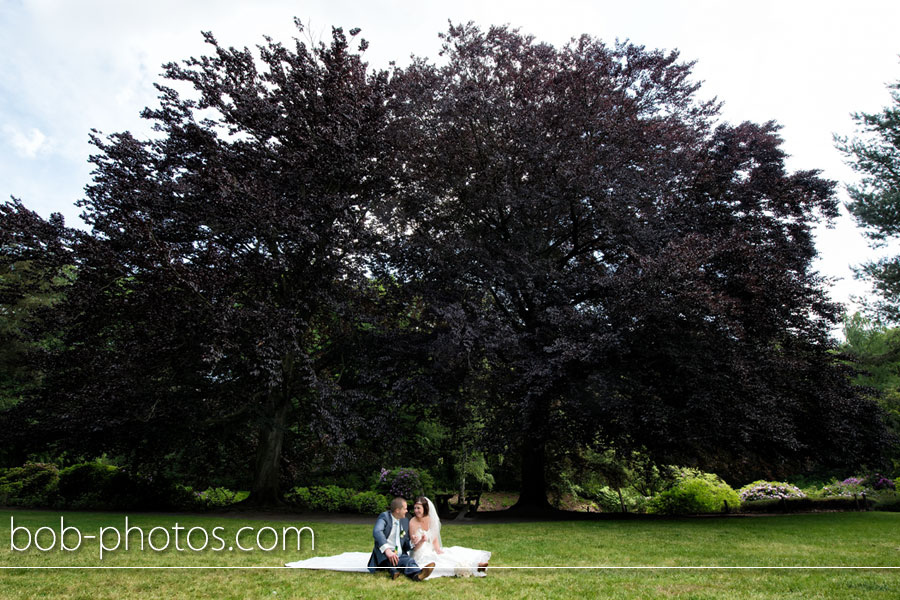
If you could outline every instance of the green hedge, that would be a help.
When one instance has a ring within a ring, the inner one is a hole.
[[[366,491],[355,494],[351,501],[351,511],[362,514],[379,514],[388,509],[390,502],[388,497],[373,491]]]
[[[44,463],[27,463],[21,467],[6,469],[0,474],[0,504],[12,506],[33,507],[48,507],[57,503],[60,473],[55,465]]]
[[[875,503],[873,510],[895,512],[900,512],[900,496],[893,494],[892,495],[879,498]]]
[[[21,467],[6,469],[0,476],[0,504],[38,508],[53,508],[91,510],[116,510],[135,509],[139,510],[164,509],[188,510],[203,507],[194,497],[190,490],[169,481],[134,474],[115,466],[94,462],[77,464],[60,470],[52,464],[28,463]]]
[[[871,499],[864,500],[860,497],[856,499],[843,497],[813,498],[790,498],[778,500],[747,501],[741,504],[741,511],[751,513],[756,512],[769,513],[782,512],[786,513],[820,511],[843,511],[868,510],[875,506],[875,502]]]
[[[59,494],[66,508],[79,509],[111,509],[120,508],[124,501],[123,497],[128,495],[130,483],[127,476],[115,466],[97,463],[82,463],[60,470]]]
[[[372,491],[358,492],[352,489],[330,485],[326,486],[296,487],[285,495],[286,501],[304,510],[319,512],[347,512],[365,514],[378,514],[388,509],[390,497]]]

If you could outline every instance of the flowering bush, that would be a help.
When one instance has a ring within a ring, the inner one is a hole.
[[[417,496],[433,493],[435,488],[434,479],[426,469],[405,467],[397,468],[382,468],[371,476],[371,490],[387,496],[405,498],[410,505]]]
[[[862,482],[865,486],[875,491],[896,490],[895,482],[880,474],[876,473],[866,478],[864,482]]]
[[[862,493],[869,491],[864,487],[862,478],[850,477],[840,482],[834,481],[830,484],[824,487],[821,493],[822,497],[846,497],[851,498]]]
[[[854,493],[846,488],[839,482],[827,485],[822,489],[821,494],[822,498],[839,497],[853,497]]]
[[[417,470],[406,468],[402,468],[398,470],[391,483],[390,491],[392,495],[412,500],[417,496],[422,494],[422,484]]]
[[[776,481],[770,482],[759,480],[742,487],[738,492],[742,502],[766,500],[777,500],[793,498],[805,498],[807,495],[795,486],[790,484]]]
[[[877,473],[864,478],[858,477],[850,477],[840,482],[834,481],[830,484],[824,487],[821,493],[822,497],[852,497],[863,494],[870,495],[874,495],[889,493],[896,490],[895,482],[887,477]]]

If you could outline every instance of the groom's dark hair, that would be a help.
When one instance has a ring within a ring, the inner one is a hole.
[[[404,503],[406,503],[405,499],[401,497],[396,497],[391,501],[390,508],[392,512],[402,507]]]

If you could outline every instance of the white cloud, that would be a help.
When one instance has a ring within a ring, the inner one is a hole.
[[[39,154],[45,154],[50,148],[50,143],[47,137],[37,128],[31,128],[28,132],[24,132],[11,125],[7,125],[3,127],[4,139],[15,151],[20,156],[26,158],[37,158]]]

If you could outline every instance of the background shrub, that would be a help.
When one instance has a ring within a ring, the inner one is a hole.
[[[49,463],[27,463],[20,467],[0,469],[0,505],[20,506],[32,508],[51,508],[89,510],[199,510],[222,507],[244,498],[246,492],[233,492],[225,488],[211,488],[199,493],[164,476],[150,476],[106,463],[100,460],[80,463],[61,469]]]
[[[849,477],[841,481],[834,479],[819,492],[819,496],[823,498],[841,497],[848,498],[852,498],[860,495],[863,493],[871,493],[871,490],[867,489],[864,484],[864,479],[859,477]]]
[[[60,470],[59,487],[59,493],[63,503],[67,508],[78,509],[107,509],[120,508],[121,496],[126,495],[128,484],[120,477],[114,484],[113,480],[118,470],[115,466],[94,462],[77,464]]]
[[[571,486],[571,492],[576,501],[585,500],[590,502],[598,509],[603,512],[614,513],[621,513],[623,503],[626,512],[635,513],[642,513],[646,511],[647,499],[630,487],[614,489],[606,485],[593,484],[589,483],[581,486],[575,485]]]
[[[737,510],[740,506],[740,498],[736,492],[716,475],[691,469],[677,471],[675,484],[670,488],[653,497],[647,504],[647,512],[655,514],[692,514],[722,512],[726,507],[726,502],[729,510]]]
[[[738,493],[742,502],[766,500],[777,500],[793,498],[805,498],[806,494],[797,487],[788,483],[774,481],[770,482],[762,480],[758,480],[739,489]]]
[[[390,492],[393,496],[403,497],[409,501],[424,493],[422,484],[417,471],[409,468],[402,468],[398,470],[391,483]]]
[[[865,478],[861,484],[866,488],[877,492],[884,491],[890,491],[897,490],[894,481],[880,474],[876,473]]]
[[[368,477],[356,472],[316,472],[308,475],[303,482],[309,485],[317,485],[321,486],[330,485],[356,490],[365,490],[371,488],[371,482]]]
[[[59,494],[61,507],[73,509],[116,510],[134,509],[141,510],[158,510],[162,509],[191,510],[204,507],[197,499],[191,488],[178,484],[164,477],[154,477],[132,472],[122,468],[97,462],[75,464],[60,471]]]
[[[196,501],[201,507],[209,509],[226,507],[241,500],[244,495],[240,492],[231,490],[223,487],[211,487],[201,492],[194,492],[194,497]]]
[[[393,497],[399,496],[404,498],[410,503],[418,496],[433,493],[434,487],[434,480],[427,470],[404,467],[391,469],[383,468],[375,475],[372,490]]]
[[[885,493],[879,495],[878,499],[875,503],[874,510],[894,512],[900,512],[900,495],[893,493]]]
[[[373,491],[365,491],[356,494],[352,499],[352,511],[361,514],[376,515],[389,509],[390,498],[386,496]]]
[[[48,463],[27,463],[21,467],[6,469],[0,476],[0,503],[12,506],[35,507],[45,507],[52,506],[57,502],[60,474],[56,466]]]
[[[329,512],[341,512],[351,510],[351,499],[356,494],[354,490],[343,488],[333,485],[326,486],[314,486],[310,488],[311,502],[314,510]]]
[[[289,491],[285,496],[285,500],[289,503],[298,507],[309,510],[309,508],[311,501],[311,495],[308,487],[298,486]]]
[[[872,499],[863,500],[861,496],[857,498],[840,497],[818,498],[805,497],[807,498],[792,498],[777,500],[766,500],[745,502],[741,506],[741,512],[772,513],[783,513],[829,511],[854,511],[867,510],[876,505]]]
[[[594,503],[604,512],[621,512],[621,503],[618,493],[614,490],[607,486],[592,486],[587,485],[580,486],[574,490],[578,497],[587,499]]]
[[[351,489],[334,486],[313,486],[309,487],[296,487],[285,495],[286,501],[304,510],[319,512],[348,512],[364,514],[378,514],[387,509],[390,501],[388,497],[373,491],[358,492]]]

